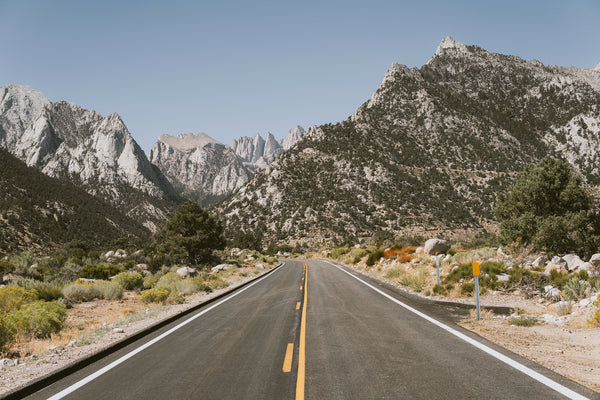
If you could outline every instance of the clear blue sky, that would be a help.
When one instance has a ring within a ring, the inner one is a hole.
[[[51,101],[68,100],[106,115],[118,111],[139,144],[148,151],[161,133],[204,132],[227,145],[236,137],[270,131],[279,139],[294,125],[308,126],[344,120],[378,88],[386,69],[394,62],[419,67],[426,63],[443,37],[450,36],[466,44],[475,44],[490,51],[517,55],[526,59],[536,58],[546,64],[589,68],[600,62],[600,2],[596,0],[546,1],[376,1],[311,1],[122,1],[0,0],[0,85],[15,83],[28,85],[43,92]]]

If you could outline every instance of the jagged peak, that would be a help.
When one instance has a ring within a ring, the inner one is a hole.
[[[592,68],[592,70],[600,72],[600,61],[596,66]]]
[[[203,132],[198,133],[191,133],[181,134],[174,136],[166,134],[161,135],[158,140],[172,147],[173,148],[182,152],[188,152],[205,146],[209,144],[217,144],[221,143],[217,141]]]
[[[460,42],[454,40],[451,36],[448,36],[443,39],[438,46],[434,56],[429,59],[427,63],[428,64],[436,57],[446,55],[448,54],[456,56],[459,55],[466,55],[470,54],[467,46]]]

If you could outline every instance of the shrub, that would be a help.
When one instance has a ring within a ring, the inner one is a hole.
[[[1,315],[0,316],[0,351],[2,351],[7,344],[11,341],[12,341],[14,335],[14,331],[9,327],[5,317]]]
[[[144,303],[162,303],[166,302],[166,301],[169,296],[169,290],[162,288],[154,288],[143,291],[140,297],[140,301]]]
[[[562,272],[558,270],[555,269],[550,271],[549,279],[550,283],[554,284],[556,286],[561,289],[568,282],[569,278],[569,274],[566,272]]]
[[[64,286],[62,291],[63,295],[67,300],[75,302],[84,302],[91,301],[96,298],[98,298],[98,294],[92,284],[86,283],[75,282]]]
[[[112,265],[100,265],[88,264],[82,268],[79,273],[79,277],[83,278],[92,279],[101,279],[105,280],[114,275],[118,274],[121,270],[120,266]]]
[[[22,287],[28,289],[33,289],[37,291],[37,296],[39,300],[50,301],[57,300],[62,297],[62,289],[63,285],[60,281],[44,282],[29,278],[21,277],[16,277],[11,283],[11,285]]]
[[[122,298],[123,294],[123,289],[117,282],[98,281],[93,283],[81,282],[76,282],[66,285],[63,289],[63,294],[66,299],[76,302],[84,302],[91,301],[95,299],[118,300]]]
[[[349,252],[351,250],[345,247],[340,247],[335,249],[331,252],[331,258],[336,259],[337,259],[341,256]]]
[[[577,301],[586,297],[590,291],[590,284],[586,281],[580,279],[576,277],[572,277],[564,286],[563,291],[563,295],[566,300],[572,300]]]
[[[11,273],[13,272],[15,268],[12,264],[5,260],[1,259],[0,262],[0,274],[6,274]]]
[[[169,304],[181,304],[185,303],[185,297],[183,294],[176,292],[171,292],[167,298],[166,302]]]
[[[426,283],[427,276],[427,272],[424,268],[420,268],[415,274],[408,276],[402,277],[401,284],[409,287],[417,292],[422,292],[423,288]]]
[[[436,294],[441,295],[445,295],[447,294],[447,290],[446,289],[443,285],[437,284],[433,287],[433,293]]]
[[[181,276],[174,272],[169,272],[161,277],[156,284],[154,288],[162,288],[167,289],[170,293],[177,290],[176,286],[178,282],[182,280]]]
[[[531,316],[527,316],[521,315],[522,316],[513,317],[508,319],[509,326],[510,325],[522,326],[529,327],[535,325],[538,323],[538,319],[535,317]]]
[[[184,294],[190,294],[196,292],[196,286],[192,280],[190,279],[183,279],[181,280],[176,282],[175,284],[175,288],[176,290],[172,292],[178,292]]]
[[[474,293],[475,289],[475,284],[470,282],[464,282],[461,286],[461,294],[464,295],[471,295]]]
[[[142,288],[145,289],[149,289],[154,287],[157,282],[157,280],[154,276],[148,275],[150,276],[145,276],[143,279]]]
[[[453,270],[444,278],[443,283],[449,284],[450,283],[456,283],[462,279],[468,279],[473,277],[472,268],[472,263],[464,263],[459,266]]]
[[[191,282],[194,284],[196,292],[197,291],[212,292],[212,290],[210,286],[206,284],[202,278],[203,277],[198,276],[198,277],[191,278]],[[257,273],[260,271],[256,271]]]
[[[26,336],[30,335],[39,338],[49,337],[51,333],[59,332],[62,328],[66,316],[66,307],[63,303],[56,301],[49,302],[41,301],[35,301],[25,305],[19,310],[13,311],[7,315],[7,321],[17,333]]]
[[[123,288],[120,284],[116,282],[102,281],[98,281],[93,284],[93,286],[99,298],[109,300],[120,300],[123,296]]]
[[[591,324],[595,326],[600,327],[600,308],[595,312],[595,313],[589,322]],[[593,303],[598,307],[600,307],[600,293],[597,296],[596,301]]]
[[[23,288],[18,286],[8,286],[0,288],[0,314],[7,313],[19,309],[26,304],[34,301],[38,299],[38,294],[36,290]]]
[[[403,269],[399,268],[394,268],[389,270],[388,270],[385,275],[386,278],[391,278],[389,279],[397,278],[401,276],[407,272]]]
[[[384,251],[380,249],[374,249],[369,255],[367,259],[366,264],[368,266],[373,266],[375,262],[382,258],[384,255]]]
[[[140,288],[143,286],[144,278],[140,273],[136,272],[122,272],[115,276],[112,281],[118,284],[125,290],[132,290]]]

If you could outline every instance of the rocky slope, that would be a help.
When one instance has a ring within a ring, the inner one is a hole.
[[[184,197],[198,201],[206,207],[214,204],[231,194],[244,185],[256,171],[269,165],[275,158],[294,145],[304,135],[304,129],[296,125],[279,143],[270,132],[265,140],[258,132],[253,138],[244,137],[234,140],[231,147],[221,144],[204,133],[192,134],[184,134],[176,136],[162,135],[150,151],[149,158],[173,184],[176,190]]]
[[[88,192],[121,208],[130,216],[144,223],[148,228],[154,228],[172,204],[179,199],[169,182],[159,170],[150,163],[142,150],[132,137],[117,113],[104,117],[94,111],[85,110],[75,104],[63,101],[52,103],[41,93],[25,86],[9,85],[0,88],[0,146],[22,160],[51,177],[68,179],[80,186]]]
[[[50,177],[31,167],[4,150],[0,149],[0,222],[0,254],[27,250],[32,251],[48,248],[51,244],[60,245],[75,239],[83,240],[91,244],[99,244],[122,237],[132,237],[145,238],[151,233],[140,224],[117,210],[109,204],[100,200],[67,181]]]
[[[411,234],[432,230],[459,231],[494,226],[491,212],[497,192],[506,188],[515,172],[548,154],[565,155],[590,184],[600,183],[597,154],[600,149],[598,126],[600,119],[600,95],[597,68],[586,70],[545,66],[536,60],[526,61],[517,57],[490,53],[476,46],[470,47],[446,37],[427,64],[419,68],[410,68],[394,63],[386,73],[379,89],[347,121],[311,128],[299,143],[258,174],[243,188],[220,207],[229,226],[248,231],[261,230],[268,240],[282,240],[291,237],[299,241],[334,241],[369,236],[380,230]]]

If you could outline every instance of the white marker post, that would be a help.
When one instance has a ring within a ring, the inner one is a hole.
[[[439,285],[441,284],[440,277],[440,259],[442,255],[441,254],[437,254],[439,255],[436,255],[436,259],[437,277],[437,284]]]
[[[473,274],[475,281],[476,303],[477,316],[477,320],[480,320],[480,309],[479,288],[479,283],[480,267],[479,262],[473,262],[472,265],[473,270]]]

